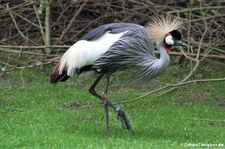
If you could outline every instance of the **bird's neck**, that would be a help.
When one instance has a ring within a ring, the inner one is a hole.
[[[158,60],[158,64],[160,68],[164,69],[168,66],[170,62],[170,58],[168,54],[168,48],[169,48],[171,47],[166,47],[165,43],[163,42],[162,42],[157,45],[157,49],[158,49],[160,54],[160,58]]]

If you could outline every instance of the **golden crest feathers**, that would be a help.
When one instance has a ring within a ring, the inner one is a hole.
[[[180,19],[172,17],[155,17],[157,18],[153,18],[153,19],[149,24],[148,22],[147,28],[148,34],[150,39],[154,41],[157,45],[159,43],[164,39],[165,35],[173,30],[177,30],[181,25],[182,23]]]

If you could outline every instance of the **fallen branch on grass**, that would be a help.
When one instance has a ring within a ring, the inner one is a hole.
[[[30,68],[43,66],[54,62],[54,61],[58,61],[59,59],[59,57],[58,57],[51,59],[46,62],[38,62],[35,64],[33,64],[25,66],[16,67],[8,68],[9,69],[2,68],[1,70],[3,73],[15,70],[25,69]]]
[[[155,90],[149,92],[143,95],[136,98],[124,101],[122,101],[111,103],[114,105],[121,104],[125,104],[130,103],[143,99],[143,98],[148,96],[154,93],[160,92],[161,91],[172,87],[176,87],[183,86],[191,84],[202,83],[214,82],[225,81],[225,78],[216,78],[214,79],[205,79],[193,80],[180,83],[174,84],[168,84]],[[98,103],[100,104],[85,105],[81,105],[73,107],[69,106],[71,105],[65,105],[67,106],[71,108],[69,109],[82,109],[98,107],[103,106],[103,103]]]
[[[193,120],[201,121],[214,122],[225,122],[225,120],[211,119],[207,119],[197,118],[193,118]]]

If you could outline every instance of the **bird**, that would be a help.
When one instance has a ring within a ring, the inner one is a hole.
[[[182,36],[178,30],[181,26],[182,22],[179,18],[167,17],[155,17],[145,26],[132,23],[111,23],[103,25],[93,29],[84,35],[65,52],[50,74],[50,83],[55,84],[66,81],[69,78],[73,76],[78,76],[83,73],[91,71],[95,73],[96,79],[90,87],[89,89],[89,93],[101,100],[104,106],[106,123],[106,136],[109,136],[109,107],[112,107],[118,115],[123,127],[128,130],[133,131],[129,120],[126,114],[121,108],[114,105],[108,100],[108,92],[110,77],[114,72],[130,69],[132,70],[132,78],[136,80],[150,80],[156,77],[163,72],[168,66],[170,62],[169,52],[170,52],[172,46],[187,46],[187,44],[181,40]],[[95,89],[97,85],[103,78],[106,79],[105,86],[102,94],[97,93]],[[159,53],[160,57],[156,57],[155,52],[155,46]]]

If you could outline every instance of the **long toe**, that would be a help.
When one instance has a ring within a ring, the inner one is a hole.
[[[125,113],[125,112],[120,109],[121,110],[116,111],[118,112],[118,119],[121,121],[122,125],[123,128],[133,132],[130,122]]]

